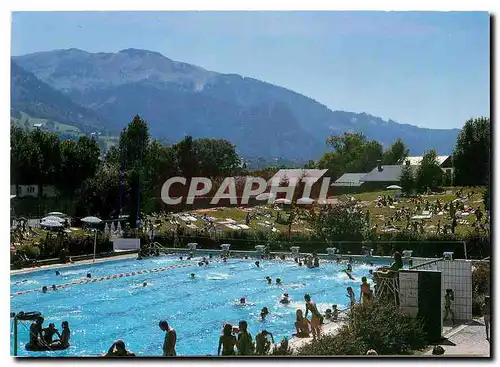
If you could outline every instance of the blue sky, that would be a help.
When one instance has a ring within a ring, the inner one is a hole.
[[[366,113],[403,123],[432,128],[460,128],[468,118],[476,116],[489,116],[490,94],[490,55],[489,14],[483,12],[215,12],[18,12],[12,15],[12,54],[17,55],[55,49],[77,48],[92,52],[114,52],[128,48],[140,48],[159,52],[172,59],[190,63],[215,71],[252,77],[291,89],[315,99],[332,109]]]

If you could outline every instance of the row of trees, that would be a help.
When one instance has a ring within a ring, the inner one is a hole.
[[[370,172],[381,160],[382,164],[389,165],[401,164],[408,155],[410,151],[401,139],[396,140],[391,147],[384,151],[382,145],[378,142],[374,140],[370,141],[361,133],[345,133],[341,136],[331,136],[327,141],[334,151],[325,153],[316,163],[311,161],[307,164],[307,168],[311,168],[328,169],[331,176],[336,179],[345,173],[351,173]]]
[[[35,130],[27,132],[17,127],[11,127],[11,184],[37,184],[41,188],[45,185],[54,185],[64,198],[78,201],[76,215],[96,214],[106,218],[117,215],[121,211],[131,215],[130,222],[133,227],[140,211],[157,210],[160,203],[159,197],[162,185],[170,176],[181,175],[185,177],[206,176],[233,175],[241,171],[240,160],[233,145],[228,141],[220,139],[194,139],[187,137],[177,144],[167,146],[150,137],[147,123],[139,116],[135,116],[131,123],[121,132],[118,145],[103,155],[94,139],[80,137],[78,141],[66,140],[61,141],[56,134]]]
[[[380,162],[385,165],[392,165],[403,164],[409,154],[409,150],[402,140],[398,139],[385,151],[380,143],[376,141],[369,141],[362,133],[345,133],[341,136],[332,136],[326,141],[334,150],[326,153],[316,162],[310,160],[305,167],[312,168],[328,169],[331,176],[335,179],[346,173],[354,173],[369,172]],[[485,117],[468,120],[459,134],[452,156],[454,171],[454,177],[445,177],[444,182],[453,183],[459,186],[477,186],[488,185],[490,178],[490,125],[490,119]],[[429,150],[425,155],[420,167],[415,173],[409,168],[405,168],[401,182],[409,189],[415,189],[422,190],[427,187],[435,188],[443,184],[443,175],[437,161],[437,154],[435,150]]]

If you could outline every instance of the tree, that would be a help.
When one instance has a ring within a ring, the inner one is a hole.
[[[453,155],[453,162],[455,170],[455,184],[463,186],[479,186],[484,185],[489,181],[490,163],[490,140],[491,128],[490,119],[486,117],[475,118],[467,121],[459,134]]]
[[[235,150],[235,146],[228,141],[223,139],[198,139],[193,142],[194,150],[199,166],[198,174],[201,176],[206,176],[211,177],[223,175],[230,175],[240,168],[240,160]]]
[[[406,195],[410,195],[415,188],[415,180],[414,173],[412,167],[408,165],[404,165],[401,174],[400,179],[400,183],[402,190],[402,192]]]
[[[353,202],[346,202],[334,205],[323,205],[316,211],[312,213],[308,219],[311,222],[313,231],[317,237],[325,241],[346,240],[362,240],[368,228],[368,224],[366,218],[365,213],[358,209]]]
[[[416,187],[419,192],[422,192],[429,188],[433,190],[441,186],[443,177],[443,173],[439,164],[437,160],[437,154],[435,150],[430,150],[424,155],[421,163],[417,171],[416,178]]]
[[[397,139],[391,146],[390,148],[383,153],[383,164],[388,165],[394,165],[403,164],[405,159],[409,156],[409,150],[406,146],[401,139]]]

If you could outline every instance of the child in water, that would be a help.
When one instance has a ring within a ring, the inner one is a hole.
[[[268,309],[267,307],[263,307],[260,314],[261,320],[264,321],[266,317],[269,313]]]
[[[356,301],[354,292],[352,288],[350,286],[346,288],[347,292],[347,295],[345,295],[349,298],[350,302],[350,305],[351,307],[355,305]]]
[[[277,285],[281,285],[281,279],[280,278],[276,278],[276,283]]]
[[[272,285],[272,279],[268,276],[266,276],[267,283],[270,285],[271,283]]]
[[[290,302],[288,293],[284,293],[283,296],[283,297],[280,301],[281,304],[289,304]]]
[[[193,273],[191,273],[190,276],[191,279],[195,279],[195,274]]]

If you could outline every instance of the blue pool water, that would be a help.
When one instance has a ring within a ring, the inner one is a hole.
[[[161,319],[166,319],[177,332],[177,355],[216,355],[219,337],[224,323],[229,322],[237,325],[240,320],[247,320],[250,331],[254,337],[262,328],[272,332],[277,342],[284,337],[290,337],[294,331],[295,311],[299,307],[304,310],[304,294],[309,293],[322,313],[336,303],[342,310],[348,303],[345,290],[347,286],[352,286],[358,299],[360,278],[368,273],[371,266],[359,263],[353,265],[353,275],[357,281],[352,281],[341,271],[347,265],[322,261],[320,268],[312,269],[300,267],[292,261],[260,260],[261,268],[256,268],[254,260],[230,259],[225,263],[216,260],[207,266],[197,267],[198,259],[180,261],[176,255],[151,259],[111,261],[93,265],[78,266],[60,269],[61,275],[55,276],[55,269],[11,277],[11,294],[32,289],[40,289],[43,285],[62,284],[84,278],[89,271],[93,278],[115,274],[189,263],[194,265],[151,274],[145,274],[78,285],[44,293],[38,292],[11,296],[11,312],[40,311],[45,317],[44,328],[52,321],[60,331],[61,321],[68,320],[71,331],[71,347],[64,351],[38,352],[27,352],[24,347],[28,340],[29,322],[20,322],[18,328],[19,341],[18,356],[94,356],[105,353],[115,339],[123,339],[130,350],[141,356],[161,356],[164,334],[157,325]],[[281,294],[288,292],[293,302],[287,306],[280,305]],[[259,312],[265,305],[271,312],[265,321],[260,321]],[[243,307],[235,305],[241,297],[246,297],[248,301],[255,304]],[[265,276],[273,278],[273,286],[266,283]],[[13,333],[11,324],[11,354],[13,354]],[[283,285],[274,284],[277,277],[281,278]],[[189,276],[193,271],[197,276],[193,281]],[[141,286],[143,281],[150,283],[146,288]]]

